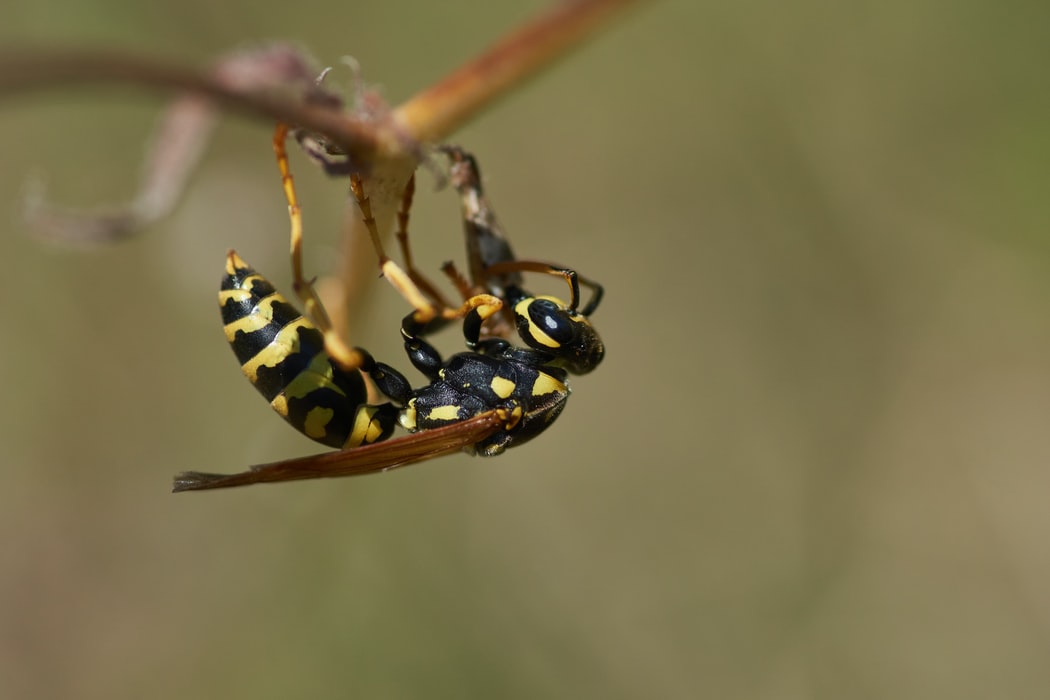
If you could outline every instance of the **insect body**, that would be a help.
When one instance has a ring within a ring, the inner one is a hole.
[[[341,451],[256,467],[246,472],[228,475],[186,472],[175,477],[175,491],[217,488],[262,482],[368,473],[401,466],[464,449],[480,456],[494,456],[541,433],[560,413],[569,394],[564,370],[549,365],[549,356],[513,346],[500,339],[479,340],[478,333],[485,319],[501,310],[502,301],[487,294],[472,298],[462,324],[469,351],[451,356],[446,362],[429,343],[403,329],[405,348],[411,362],[431,383],[413,390],[404,375],[359,348],[353,348],[360,368],[393,403],[367,405],[363,381],[356,370],[345,371],[325,351],[322,332],[274,290],[271,284],[230,251],[220,298],[227,337],[246,375],[280,415],[307,436]],[[416,434],[387,441],[396,422]]]
[[[443,149],[453,162],[452,180],[461,196],[471,275],[469,282],[448,263],[445,270],[465,299],[455,308],[412,265],[406,226],[414,187],[411,179],[402,198],[398,236],[407,271],[386,257],[360,176],[350,173],[351,187],[376,250],[382,273],[414,308],[402,321],[401,333],[409,360],[430,382],[414,390],[401,372],[374,360],[366,350],[349,347],[335,332],[311,282],[303,275],[301,261],[302,222],[284,144],[289,127],[280,125],[273,141],[289,206],[294,290],[307,311],[303,314],[281,297],[269,282],[230,251],[220,297],[226,335],[247,377],[287,421],[306,435],[338,451],[252,467],[249,471],[226,475],[187,471],[175,477],[175,491],[208,489],[275,481],[368,474],[460,451],[486,456],[495,456],[538,435],[556,419],[568,398],[567,373],[588,373],[601,361],[605,348],[587,318],[601,300],[602,288],[571,270],[546,263],[516,260],[482,194],[476,163],[470,155],[451,147]],[[521,286],[521,272],[536,272],[563,277],[570,287],[570,302],[528,294]],[[459,320],[468,350],[445,359],[423,338],[438,327]],[[362,373],[367,374],[390,402],[369,405]],[[579,311],[580,284],[592,289],[591,301]],[[527,347],[516,347],[506,339],[514,327]],[[413,434],[391,439],[396,423]]]

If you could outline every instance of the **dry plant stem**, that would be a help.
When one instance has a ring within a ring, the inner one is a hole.
[[[641,0],[578,0],[559,3],[552,9],[504,37],[482,54],[461,67],[441,81],[400,105],[394,112],[394,118],[408,135],[422,142],[436,142],[446,138],[483,108],[595,33],[617,12],[633,5],[640,4]]]
[[[402,156],[400,141],[389,134],[380,133],[375,125],[356,121],[339,112],[271,91],[257,91],[238,89],[223,84],[202,72],[164,63],[155,59],[135,54],[89,50],[8,49],[0,52],[0,97],[65,85],[116,83],[133,85],[160,92],[188,92],[204,95],[226,109],[246,115],[293,124],[324,134],[359,162],[367,163],[382,155]]]

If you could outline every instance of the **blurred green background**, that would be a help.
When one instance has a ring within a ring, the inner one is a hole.
[[[1046,82],[1050,4],[908,1],[696,3],[678,0],[637,12],[464,128],[454,139],[479,155],[490,194],[520,256],[556,259],[606,283],[607,300],[594,319],[609,347],[602,369],[578,380],[568,409],[544,438],[494,461],[454,457],[382,476],[171,496],[170,476],[186,468],[226,471],[318,450],[275,417],[240,375],[222,335],[214,298],[226,248],[233,246],[287,290],[286,220],[265,123],[225,120],[175,214],[132,242],[84,253],[34,241],[19,215],[25,182],[42,174],[55,201],[75,205],[122,202],[132,191],[160,101],[127,88],[55,90],[0,103],[1,258],[0,433],[0,695],[6,698],[576,697],[583,698],[1044,698],[1050,695],[1050,281],[1050,95]],[[394,104],[439,78],[546,3],[259,3],[15,2],[5,7],[0,43],[122,47],[202,65],[219,53],[273,39],[297,40],[325,64],[351,53]],[[313,271],[330,270],[346,205],[343,183],[325,179],[295,154]],[[456,199],[423,176],[413,217],[418,260],[425,269],[463,254]],[[366,315],[351,321],[358,341],[399,366],[400,298],[378,281]],[[439,339],[446,353],[460,347],[455,333]]]

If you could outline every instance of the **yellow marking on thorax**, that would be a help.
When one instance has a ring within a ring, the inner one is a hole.
[[[551,394],[568,392],[567,386],[553,376],[543,372],[539,372],[533,385],[532,392],[532,396],[541,396]]]
[[[495,376],[490,383],[490,387],[495,394],[501,398],[505,399],[512,395],[517,385],[512,381],[503,377]]]
[[[459,416],[460,407],[455,405],[446,405],[433,408],[428,412],[426,416],[428,420],[446,420],[451,421],[458,420]]]

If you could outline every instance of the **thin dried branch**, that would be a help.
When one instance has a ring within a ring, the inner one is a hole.
[[[472,118],[479,111],[523,82],[594,34],[618,12],[638,4],[643,0],[579,0],[571,2],[563,2],[502,38],[480,55],[462,66],[444,79],[395,108],[394,117],[407,134],[422,142],[436,142],[444,139]]]
[[[23,48],[0,50],[0,97],[73,85],[108,84],[123,84],[163,93],[194,93],[208,98],[221,108],[241,115],[295,124],[324,135],[357,161],[368,162],[388,148],[400,156],[399,140],[379,131],[375,124],[358,122],[345,113],[301,99],[292,85],[272,81],[263,85],[224,80],[215,74],[166,63],[150,57],[127,53],[92,50],[56,50]]]
[[[139,233],[170,213],[178,201],[206,146],[209,137],[221,113],[213,100],[199,93],[189,92],[177,97],[165,110],[151,138],[137,193],[127,205],[84,211],[59,206],[46,201],[42,183],[32,182],[26,202],[25,215],[33,229],[53,241],[64,244],[93,245],[108,243]],[[285,94],[288,99],[323,106],[337,113],[342,113],[343,103],[341,97],[324,89],[317,78],[321,70],[296,47],[279,43],[251,49],[235,51],[216,60],[208,75],[223,87],[243,92]]]
[[[174,100],[164,112],[149,143],[149,149],[140,178],[138,190],[131,201],[122,206],[98,208],[87,211],[60,206],[48,201],[43,180],[37,177],[30,181],[24,206],[24,218],[40,236],[59,244],[83,246],[93,246],[110,243],[138,234],[170,214],[184,191],[188,180],[202,156],[218,117],[217,110],[209,100],[196,94],[188,94]]]

